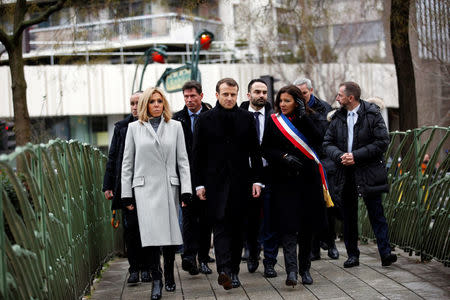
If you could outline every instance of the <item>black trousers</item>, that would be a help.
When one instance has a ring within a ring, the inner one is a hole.
[[[215,221],[213,227],[215,252],[217,269],[218,273],[223,272],[228,274],[232,273],[239,274],[239,267],[241,259],[241,255],[243,246],[243,221],[242,217],[234,216],[231,213],[226,215],[224,219]]]
[[[124,233],[128,259],[130,266],[128,272],[151,271],[153,279],[161,279],[162,273],[160,263],[161,247],[159,246],[142,247],[136,208],[133,210],[123,209],[123,219]],[[173,275],[174,262],[175,258],[175,253],[178,246],[163,246],[162,251],[164,259],[164,270],[170,277],[170,269]]]
[[[311,264],[310,258],[311,246],[312,234],[309,230],[308,232],[290,233],[285,233],[281,234],[281,241],[282,243],[285,262],[285,268],[287,274],[291,272],[300,272],[309,271]],[[298,261],[298,265],[297,262],[297,243],[299,244]]]
[[[329,247],[333,247],[335,244],[336,234],[335,230],[335,226],[336,216],[339,208],[333,207],[329,208],[327,208],[326,211],[327,216],[328,226],[323,229],[322,231],[317,233],[313,235],[312,244],[312,252],[315,253],[320,253],[320,241],[325,242]]]
[[[261,230],[262,203],[261,197],[256,199],[253,198],[249,199],[249,203],[246,217],[244,223],[245,232],[244,233],[244,240],[246,248],[249,250],[249,259],[258,259],[260,254],[261,248],[261,243],[259,239]]]
[[[354,170],[350,169],[346,171],[346,181],[344,185],[343,196],[343,208],[344,230],[344,240],[348,256],[354,256],[359,257],[360,252],[357,245],[358,241],[358,194],[355,182]],[[381,194],[374,194],[363,197],[367,210],[370,222],[375,235],[376,236],[378,249],[381,257],[384,257],[390,254],[391,250],[388,235],[388,225],[384,215]]]
[[[130,211],[126,208],[122,210],[123,223],[124,231],[124,238],[127,251],[128,260],[130,265],[129,270],[130,273],[134,272],[145,271],[150,270],[150,263],[149,258],[146,254],[142,247],[140,236],[139,226],[138,221],[136,209]]]
[[[183,258],[187,258],[194,261],[198,255],[198,262],[207,262],[209,257],[209,253],[211,241],[212,226],[210,224],[206,215],[207,203],[206,201],[202,201],[195,197],[190,205],[182,207],[183,219],[182,227],[183,235],[183,245],[184,249],[183,254]]]

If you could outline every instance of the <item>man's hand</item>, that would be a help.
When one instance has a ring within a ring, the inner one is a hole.
[[[114,195],[113,196],[113,191],[111,190],[106,190],[104,193],[105,197],[107,200],[111,200],[112,199]]]
[[[135,209],[133,208],[135,208],[133,204],[126,206],[127,209],[131,211]]]
[[[351,153],[346,153],[341,156],[341,163],[346,166],[354,165],[355,164],[353,154]]]
[[[206,192],[205,188],[201,188],[197,190],[196,193],[197,195],[200,200],[206,200]]]
[[[258,198],[260,196],[261,192],[261,186],[257,184],[253,184],[252,189],[252,194],[253,198]]]

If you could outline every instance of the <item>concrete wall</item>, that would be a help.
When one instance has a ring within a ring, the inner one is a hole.
[[[129,105],[128,100],[133,90],[132,85],[135,69],[135,65],[58,65],[54,66],[25,66],[25,74],[28,87],[27,92],[28,108],[31,117],[90,115],[117,115],[129,113]],[[394,66],[390,64],[360,64],[352,65],[331,64],[314,67],[312,78],[317,96],[332,102],[338,87],[338,83],[345,80],[357,81],[362,86],[362,99],[375,95],[385,100],[386,107],[398,107],[397,98],[397,85]],[[225,77],[232,77],[240,84],[239,102],[246,100],[246,91],[248,82],[253,78],[257,78],[262,75],[271,75],[277,78],[286,78],[286,80],[277,82],[275,88],[277,89],[303,75],[297,72],[297,65],[227,64],[200,65],[205,101],[214,105],[216,101],[215,96],[215,85],[218,80]],[[13,116],[11,81],[8,67],[0,67],[0,118],[9,118]],[[144,79],[143,89],[154,85],[166,67],[178,68],[178,65],[167,65],[153,64],[148,66]],[[173,111],[181,109],[184,105],[183,96],[179,93],[168,94],[170,104]]]

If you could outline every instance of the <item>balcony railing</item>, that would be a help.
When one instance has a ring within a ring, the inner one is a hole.
[[[201,29],[205,28],[217,35],[221,29],[222,22],[172,13],[166,13],[108,20],[101,20],[97,22],[59,26],[55,26],[46,28],[35,28],[30,30],[30,42],[31,50],[41,51],[46,50],[66,49],[70,47],[73,50],[96,50],[108,47],[125,47],[128,45],[139,44],[147,42],[155,42],[156,39],[165,38],[164,42],[183,43],[189,41],[193,42],[195,33]],[[188,33],[182,35],[183,41],[174,32],[179,32]]]

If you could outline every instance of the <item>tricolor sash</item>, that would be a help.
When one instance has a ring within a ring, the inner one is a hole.
[[[317,154],[315,152],[308,144],[306,137],[298,130],[284,114],[278,113],[271,115],[273,121],[278,128],[287,139],[309,159],[313,160],[317,163],[320,172],[325,202],[326,202],[326,207],[333,207],[334,205],[330,196],[325,172]]]

